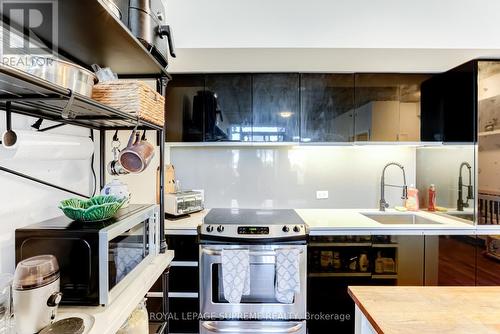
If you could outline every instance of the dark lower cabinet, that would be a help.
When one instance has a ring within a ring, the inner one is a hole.
[[[167,321],[168,321],[168,325],[169,333],[198,333],[199,320],[198,317],[199,307],[199,303],[198,298],[185,298],[169,297],[169,304],[170,310]]]
[[[476,279],[476,245],[477,241],[476,236],[452,235],[438,235],[434,236],[426,236],[425,263],[425,285],[453,286],[468,286],[475,285]]]
[[[500,235],[455,235],[393,236],[345,236],[311,237],[308,249],[308,329],[311,334],[324,333],[326,328],[332,333],[354,333],[354,304],[347,292],[347,286],[360,285],[463,286],[500,286]],[[367,267],[361,268],[360,261],[362,256],[369,259]]]
[[[476,285],[481,286],[500,286],[500,235],[483,235],[477,236],[476,259]]]
[[[347,292],[347,287],[354,285],[423,285],[424,279],[424,252],[425,242],[423,236],[413,236],[385,235],[373,236],[344,236],[310,237],[308,252],[308,328],[310,334],[324,333],[327,327],[331,333],[354,333],[354,304]]]
[[[168,329],[170,333],[198,333],[199,295],[199,277],[197,235],[167,235],[167,240],[168,248],[175,250],[175,257],[169,272],[169,311],[167,315]]]

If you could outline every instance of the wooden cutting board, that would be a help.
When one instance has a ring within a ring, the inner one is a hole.
[[[175,175],[175,169],[173,165],[169,163],[166,167],[165,178],[165,192],[168,193],[174,193],[176,192]]]

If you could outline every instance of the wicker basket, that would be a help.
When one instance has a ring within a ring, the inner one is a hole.
[[[164,109],[165,103],[165,98],[160,94],[143,82],[135,80],[120,80],[96,84],[93,87],[92,98],[101,103],[127,113],[133,114],[141,119],[157,125],[163,126],[165,119]]]

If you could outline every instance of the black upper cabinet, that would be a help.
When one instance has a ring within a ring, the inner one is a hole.
[[[249,74],[215,74],[206,76],[205,83],[206,104],[205,109],[206,124],[205,133],[205,141],[220,141],[224,140],[239,141],[251,141],[252,111],[252,76]]]
[[[300,109],[299,102],[299,74],[257,74],[253,75],[252,94],[252,108],[253,112],[252,137],[252,141],[257,142],[284,142],[299,141],[300,137],[299,122],[299,113]]]
[[[306,142],[347,142],[353,140],[354,124],[353,112],[354,110],[354,74],[301,74],[301,117],[300,121],[301,125],[301,141]]]
[[[420,141],[420,97],[421,83],[430,77],[428,75],[412,74],[355,74],[355,126],[354,135],[356,141]]]
[[[203,141],[204,135],[204,118],[203,111],[198,106],[198,98],[194,98],[205,92],[205,80],[203,75],[175,75],[173,80],[169,83],[166,94],[166,140],[170,142],[194,142]]]
[[[422,84],[421,99],[421,141],[427,141],[460,142],[475,142],[477,137],[475,128],[477,111],[477,61],[471,61],[444,73],[438,74],[427,80]]]

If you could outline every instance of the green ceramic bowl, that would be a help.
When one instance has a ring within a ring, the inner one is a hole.
[[[125,202],[126,198],[120,198],[110,195],[105,195],[103,196],[99,195],[86,200],[74,198],[64,200],[60,202],[59,207],[68,218],[78,221],[89,222],[103,221],[113,217]]]

